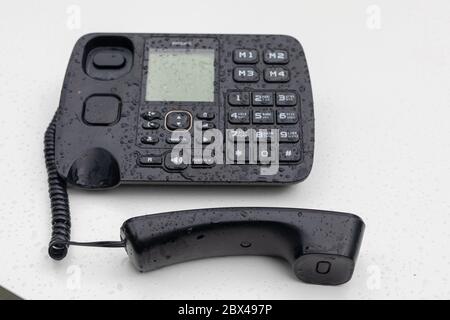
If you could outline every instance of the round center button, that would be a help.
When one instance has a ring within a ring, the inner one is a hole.
[[[185,111],[170,111],[166,116],[165,120],[165,124],[167,129],[172,131],[182,129],[182,130],[186,130],[190,129],[192,122],[192,117],[190,113]]]

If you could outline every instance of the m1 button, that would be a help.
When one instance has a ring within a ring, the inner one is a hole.
[[[126,61],[125,57],[119,52],[99,52],[94,56],[93,61],[93,63],[96,68],[101,69],[119,69],[123,67],[125,65]]]
[[[254,63],[258,62],[258,54],[256,50],[242,49],[235,49],[233,53],[233,59],[235,63]]]
[[[329,273],[329,272],[331,268],[331,263],[326,261],[319,261],[316,266],[316,272],[320,274],[325,274]]]

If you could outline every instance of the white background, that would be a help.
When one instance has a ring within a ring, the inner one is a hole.
[[[0,284],[26,298],[165,298],[264,298],[268,299],[353,298],[450,298],[450,198],[449,194],[450,156],[450,2],[434,0],[274,1],[168,1],[15,1],[0,1],[0,189]],[[145,274],[135,272],[122,249],[72,248],[64,262],[53,262],[46,253],[50,232],[50,215],[42,143],[44,131],[56,109],[66,66],[74,43],[83,33],[98,32],[268,33],[293,35],[303,44],[309,64],[315,101],[316,127],[316,151],[313,172],[304,183],[285,188],[233,187],[124,187],[108,192],[87,192],[71,190],[70,197],[73,216],[73,240],[119,239],[119,226],[126,218],[142,214],[203,207],[232,206],[281,206],[315,208],[354,212],[365,220],[367,227],[354,277],[349,283],[336,287],[307,285],[296,280],[288,265],[276,259],[261,257],[236,257],[208,259],[176,265]]]

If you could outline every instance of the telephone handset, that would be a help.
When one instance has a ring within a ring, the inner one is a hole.
[[[81,38],[75,45],[66,74],[59,107],[45,134],[45,154],[52,211],[52,235],[48,255],[57,260],[65,258],[69,245],[108,247],[124,247],[132,262],[139,271],[148,271],[179,262],[206,257],[244,254],[278,256],[290,262],[297,277],[305,282],[333,285],[344,283],[351,278],[365,226],[360,218],[351,214],[304,209],[280,208],[224,208],[191,210],[136,217],[123,222],[120,241],[76,242],[70,240],[70,219],[67,184],[87,189],[105,189],[115,187],[122,183],[223,184],[251,184],[268,185],[300,182],[308,176],[312,166],[314,142],[314,124],[311,86],[304,53],[300,43],[292,37],[269,35],[103,34],[90,34]]]

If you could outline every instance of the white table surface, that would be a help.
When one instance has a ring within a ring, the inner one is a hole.
[[[15,1],[0,2],[0,152],[0,284],[25,298],[145,298],[149,299],[226,298],[306,299],[321,298],[450,298],[450,197],[449,193],[450,165],[450,2],[418,0],[290,1],[103,1]],[[298,38],[304,46],[311,74],[315,104],[316,126],[316,151],[313,172],[304,183],[285,188],[168,187],[123,187],[107,192],[69,191],[73,216],[73,240],[118,239],[120,226],[125,219],[136,215],[202,207],[237,206],[283,206],[327,209],[357,213],[366,221],[367,227],[354,277],[349,283],[336,287],[307,285],[296,280],[285,262],[265,257],[232,257],[208,259],[176,265],[145,274],[135,272],[122,249],[72,248],[64,262],[53,262],[46,253],[50,232],[50,214],[43,154],[43,133],[56,109],[67,62],[74,43],[82,34],[95,31],[111,32],[260,33],[289,34]]]

